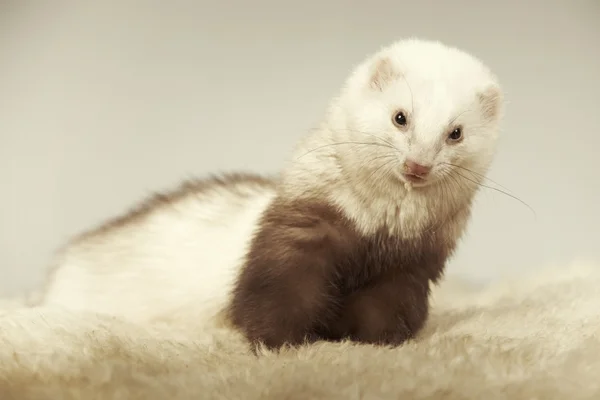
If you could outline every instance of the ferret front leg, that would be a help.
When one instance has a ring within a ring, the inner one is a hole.
[[[331,310],[331,304],[334,300],[331,284],[326,273],[330,268],[322,264],[324,260],[315,257],[314,253],[287,249],[283,258],[273,258],[271,253],[263,253],[258,257],[252,258],[245,267],[233,292],[233,297],[230,309],[230,316],[233,323],[246,337],[252,344],[262,344],[271,349],[276,349],[286,345],[294,346],[319,339],[314,330]]]
[[[333,327],[333,331],[352,340],[363,343],[398,346],[416,335],[424,325],[428,317],[428,298],[429,292],[428,283],[413,280],[409,277],[398,276],[396,277],[382,278],[366,287],[359,289],[348,296],[343,303],[343,307],[340,317]]]

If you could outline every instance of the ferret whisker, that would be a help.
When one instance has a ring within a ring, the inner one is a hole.
[[[456,190],[451,186],[456,185],[460,189],[462,184],[466,184],[458,178],[449,174],[444,177],[440,183],[442,190],[442,195],[445,201],[447,201],[454,205],[455,201],[450,202],[450,198],[456,201],[456,193],[460,193],[460,190]],[[461,210],[463,210],[459,206],[455,212],[449,213],[448,217],[438,223],[434,222],[430,228],[426,229],[423,233],[434,232],[442,227],[456,217]],[[447,237],[445,241],[449,240]]]
[[[446,162],[442,163],[456,168],[459,168],[468,172],[479,178],[490,181],[491,182],[509,192],[511,192],[511,190],[497,182],[488,177],[481,173],[477,172],[465,167],[458,165]]]
[[[367,142],[334,142],[336,143],[331,143],[321,146],[312,149],[298,157],[297,159],[299,159],[315,151],[328,147],[340,145],[354,145],[379,146],[388,148],[393,149],[391,146],[379,143]]]
[[[376,161],[376,160],[389,158],[392,159],[397,159],[397,156],[394,154],[386,154],[382,155],[375,157],[369,159],[370,162]]]
[[[393,147],[394,147],[393,143],[392,143],[388,140],[375,134],[359,130],[345,129],[346,132],[351,132],[358,133],[364,135],[370,136],[387,144]]]
[[[473,111],[470,109],[468,109],[460,113],[450,120],[449,123],[450,125],[454,123],[457,119],[466,113]]]
[[[468,190],[474,189],[479,186],[479,182],[475,180],[467,179],[461,179],[453,174],[453,170],[449,168],[445,170],[445,172],[449,179],[451,179],[453,183],[457,186],[459,190],[466,189],[470,189]],[[461,175],[459,174],[457,173],[457,175]]]
[[[378,173],[374,172],[374,173],[370,175],[376,180],[385,182],[389,175],[393,167],[393,163],[391,162],[387,162],[383,164],[378,168]]]
[[[385,161],[370,174],[369,175],[369,180],[375,177],[378,172],[383,168],[390,165],[394,162],[395,162],[395,159],[390,159],[389,161]]]
[[[521,199],[516,196],[513,195],[500,189],[490,186],[488,186],[484,184],[471,179],[455,171],[456,174],[469,181],[481,187],[487,188],[503,194],[518,201],[522,204],[529,208],[532,213],[534,214],[534,218],[537,218],[537,215],[535,211],[531,206]]]
[[[348,129],[344,129],[343,132],[351,132],[370,136],[376,139],[381,141],[386,144],[387,144],[395,149],[396,151],[400,152],[400,150],[396,148],[394,144],[388,140],[375,134],[362,131],[358,130]],[[339,131],[343,131],[341,130],[336,130]]]

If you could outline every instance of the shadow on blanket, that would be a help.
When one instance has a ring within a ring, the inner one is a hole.
[[[105,399],[386,399],[600,399],[600,269],[573,267],[545,272],[541,277],[511,283],[507,281],[481,291],[469,291],[457,282],[448,281],[434,292],[432,315],[428,325],[417,340],[394,350],[349,344],[321,343],[300,349],[252,356],[236,333],[215,328],[200,329],[192,325],[193,317],[152,325],[136,325],[106,316],[68,312],[55,309],[28,309],[20,307],[5,307],[0,316],[0,399]]]

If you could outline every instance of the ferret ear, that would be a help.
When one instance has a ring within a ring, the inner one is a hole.
[[[393,63],[388,57],[376,60],[372,68],[369,83],[370,88],[376,90],[381,91],[396,78],[399,74],[395,67]]]
[[[478,96],[479,101],[483,117],[490,122],[497,122],[501,118],[503,110],[503,105],[504,101],[503,96],[501,89],[497,86],[493,85],[480,92]]]

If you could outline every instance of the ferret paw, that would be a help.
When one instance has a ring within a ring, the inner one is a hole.
[[[371,332],[359,333],[351,336],[350,339],[355,342],[374,345],[390,347],[396,347],[400,346],[413,337],[412,333],[411,333],[405,329],[401,329],[397,330],[393,330],[377,333]]]

